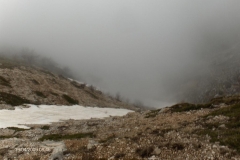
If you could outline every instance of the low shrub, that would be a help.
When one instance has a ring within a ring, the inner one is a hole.
[[[50,128],[51,127],[46,125],[40,128],[44,130],[49,130]]]
[[[212,104],[209,103],[205,104],[195,104],[185,103],[181,103],[179,104],[173,105],[170,110],[173,112],[184,112],[192,110],[200,110],[202,108],[212,108]]]
[[[34,93],[38,96],[43,98],[47,98],[42,92],[38,91],[34,91]]]
[[[72,104],[78,104],[78,100],[76,100],[72,98],[65,94],[61,96],[69,103]]]
[[[5,77],[0,76],[0,85],[5,85],[3,86],[11,87],[10,82],[4,78]]]
[[[40,141],[49,140],[58,141],[66,139],[79,139],[88,137],[92,138],[95,137],[93,133],[91,132],[87,133],[81,133],[66,135],[57,134],[53,134],[45,135],[38,140]]]
[[[1,92],[0,93],[0,100],[6,102],[6,103],[11,105],[14,106],[18,106],[23,104],[30,103],[30,101],[26,99],[24,99],[15,95],[9,93]]]

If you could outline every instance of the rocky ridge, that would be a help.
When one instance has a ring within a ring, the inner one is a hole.
[[[78,82],[64,77],[60,75],[57,75],[42,69],[32,66],[17,65],[15,64],[3,62],[0,61],[0,88],[1,86],[0,95],[0,109],[15,109],[11,106],[16,106],[21,105],[25,103],[36,104],[66,105],[71,105],[78,104],[84,106],[92,106],[116,108],[124,108],[128,109],[137,110],[135,106],[122,102],[121,101],[106,95],[99,90],[98,90],[93,86]]]
[[[228,124],[231,118],[225,115],[213,115],[216,111],[224,109],[232,106],[222,103],[218,104],[212,104],[208,107],[196,108],[195,104],[189,109],[184,108],[187,104],[178,104],[174,106],[156,110],[130,113],[122,117],[111,117],[103,119],[79,120],[69,120],[62,122],[53,123],[50,125],[28,125],[32,129],[19,131],[13,128],[1,129],[0,134],[6,136],[0,142],[0,152],[1,159],[18,157],[16,158],[20,160],[31,159],[71,159],[75,160],[88,159],[140,159],[185,159],[194,160],[207,159],[211,160],[216,159],[222,160],[235,159],[240,159],[239,149],[227,144],[223,144],[224,137],[220,134],[217,139],[213,141],[214,137],[210,132],[206,132],[211,125],[210,131],[223,132],[228,130]],[[33,151],[23,150],[27,148],[41,148],[45,151]],[[179,108],[184,109],[179,112]],[[237,143],[240,139],[236,139]]]

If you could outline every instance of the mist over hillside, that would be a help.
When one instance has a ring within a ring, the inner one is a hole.
[[[54,73],[60,75],[61,75],[67,78],[76,78],[70,68],[66,66],[64,66],[52,59],[52,58],[35,53],[34,50],[32,50],[25,48],[18,50],[11,48],[7,48],[3,47],[5,48],[1,48],[0,53],[0,62],[3,61],[3,62],[8,61],[14,63],[22,64],[28,66],[34,67],[38,67]]]
[[[31,1],[27,0],[17,1],[7,1],[1,0],[0,13],[0,40],[1,46],[13,46],[17,48],[30,48],[43,57],[48,57],[62,66],[68,66],[72,72],[71,76],[98,87],[105,92],[127,98],[133,102],[140,101],[149,106],[162,107],[166,104],[182,101],[199,102],[207,101],[209,98],[223,94],[238,94],[238,69],[240,33],[240,20],[239,1],[212,0],[207,2],[186,0],[182,1],[162,1],[154,0],[150,2],[141,0],[121,1],[89,1],[85,0],[81,1]],[[70,73],[65,67],[65,73]],[[55,71],[51,66],[47,68]]]

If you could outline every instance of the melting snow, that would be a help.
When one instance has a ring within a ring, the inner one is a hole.
[[[77,105],[71,106],[67,106],[45,105],[40,105],[38,106],[34,105],[30,105],[29,104],[30,108],[24,108],[18,107],[17,106],[15,110],[0,110],[0,128],[13,127],[26,128],[30,128],[24,125],[25,124],[49,124],[52,122],[57,122],[62,120],[73,119],[77,120],[84,119],[98,118],[102,118],[110,116],[121,116],[125,115],[130,112],[134,112],[133,111],[125,109],[104,108],[92,107],[85,107]]]

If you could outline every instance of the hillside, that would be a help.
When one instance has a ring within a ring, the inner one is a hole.
[[[93,87],[64,77],[37,67],[1,60],[0,63],[0,108],[11,110],[20,105],[21,114],[28,106],[23,104],[35,104],[36,108],[43,104],[50,105],[66,105],[70,107],[75,104],[94,107],[126,108],[136,111],[123,116],[111,116],[103,119],[95,118],[81,120],[69,119],[62,121],[49,124],[23,124],[29,129],[13,127],[9,127],[0,129],[0,159],[37,160],[94,160],[121,159],[125,160],[146,159],[186,159],[195,160],[207,159],[211,160],[216,159],[222,160],[235,159],[240,159],[240,130],[239,126],[240,104],[240,95],[224,96],[212,99],[208,103],[202,104],[198,104],[182,103],[160,109],[143,111],[129,104],[124,103],[108,96]],[[29,113],[29,117],[34,116]],[[44,119],[47,117],[37,117]]]
[[[55,74],[46,70],[44,70],[35,66],[31,66],[12,62],[13,61],[0,60],[0,85],[1,89],[0,94],[0,99],[1,103],[0,108],[2,109],[4,108],[13,109],[12,106],[21,105],[25,103],[37,104],[72,105],[77,104],[85,106],[92,106],[118,108],[125,108],[134,110],[138,109],[132,105],[124,103],[111,97],[107,96],[103,93],[92,86],[72,80],[68,79],[64,76]]]
[[[53,123],[49,125],[28,125],[31,129],[22,129],[11,127],[0,130],[1,137],[0,146],[0,158],[10,158],[16,157],[21,160],[32,159],[51,160],[59,159],[90,160],[100,159],[98,160],[117,159],[131,160],[140,159],[165,159],[169,160],[176,159],[185,159],[198,160],[207,159],[211,160],[216,159],[222,160],[235,159],[240,159],[240,154],[239,141],[240,143],[239,130],[240,96],[226,97],[214,99],[209,103],[196,105],[187,103],[177,104],[171,107],[156,110],[130,113],[122,117],[111,117],[103,119],[79,120],[69,120],[62,122]],[[36,149],[41,149],[41,151],[36,151]]]

